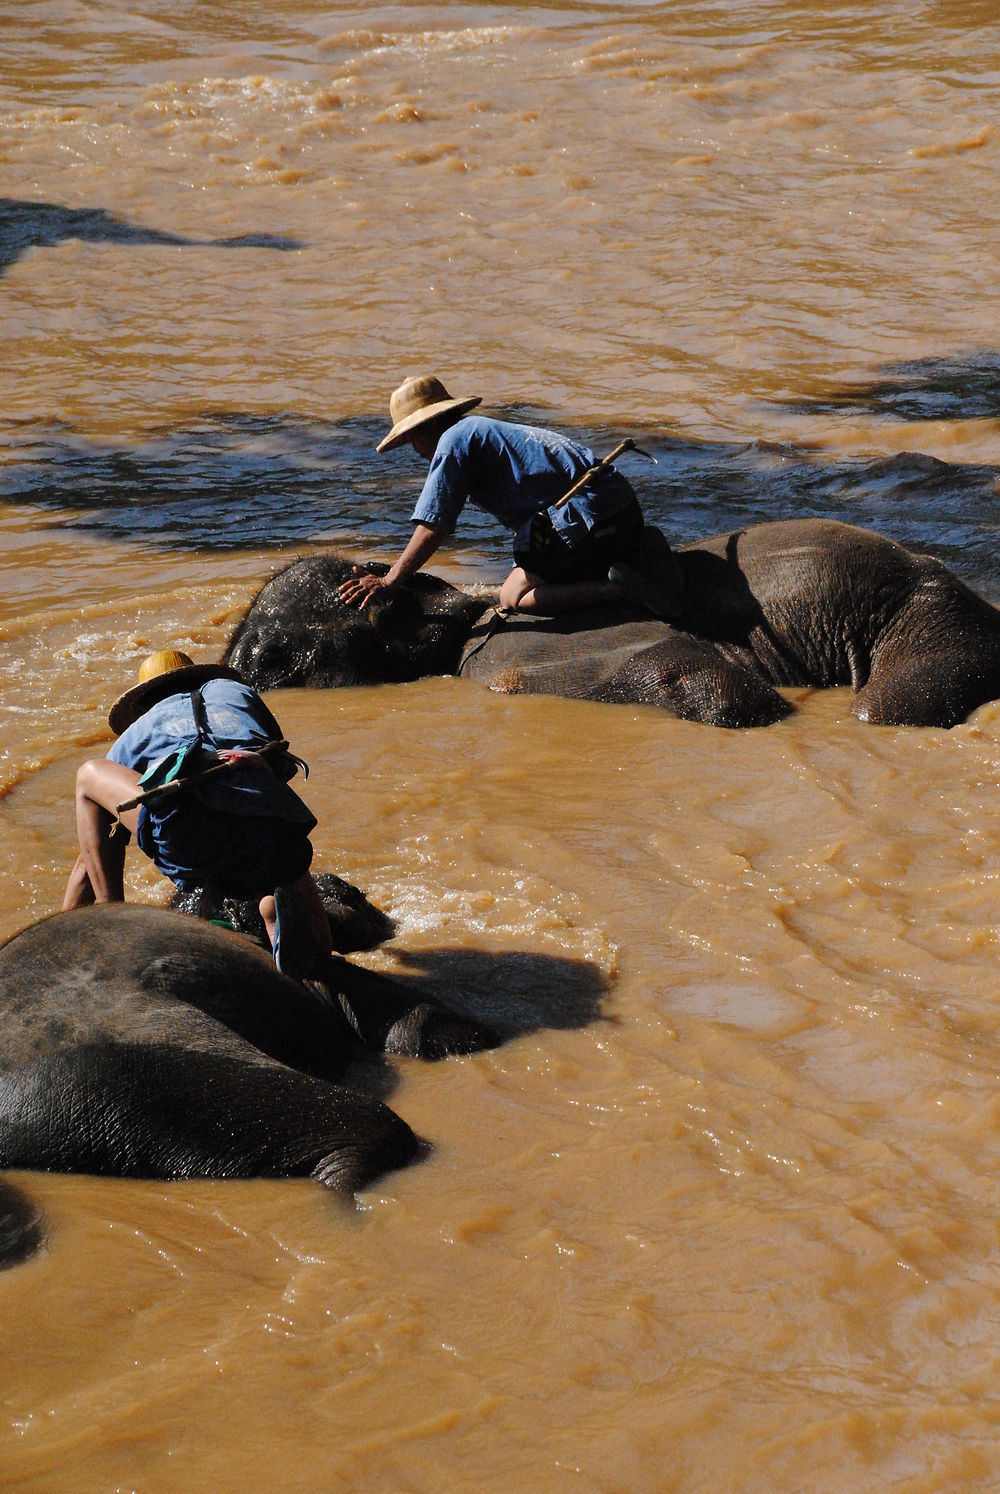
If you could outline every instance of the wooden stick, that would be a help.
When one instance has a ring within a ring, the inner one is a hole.
[[[238,749],[242,756],[232,759],[226,759],[199,772],[177,778],[167,783],[156,786],[118,805],[116,811],[119,816],[124,812],[163,797],[168,797],[214,776],[240,766],[247,756],[260,756],[273,750],[287,750],[289,746],[288,740],[275,740],[255,749]]]
[[[571,487],[564,496],[550,506],[556,508],[561,507],[596,475],[608,469],[618,457],[629,450],[636,449],[634,439],[627,437],[615,447],[613,451],[590,467]]]

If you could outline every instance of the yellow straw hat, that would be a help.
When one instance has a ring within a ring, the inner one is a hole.
[[[456,418],[482,402],[479,396],[455,399],[450,396],[441,381],[433,376],[407,377],[390,397],[390,417],[394,423],[389,433],[375,448],[379,453],[392,449],[405,441],[415,428],[446,413],[454,412]]]
[[[224,678],[241,681],[241,677],[235,669],[223,664],[196,664],[185,654],[173,649],[157,651],[145,659],[138,672],[138,683],[116,700],[109,712],[109,725],[118,736],[153,705],[173,694],[185,693],[214,678]]]

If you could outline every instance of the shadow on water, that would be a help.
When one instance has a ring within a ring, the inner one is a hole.
[[[811,397],[780,402],[783,408],[798,414],[850,415],[871,414],[897,421],[967,420],[1000,417],[1000,353],[980,351],[965,356],[925,358],[886,366],[878,376],[864,382],[852,382],[832,387],[828,392]]]
[[[54,512],[78,511],[59,526],[175,549],[277,548],[330,537],[358,534],[391,542],[409,530],[408,511],[388,510],[385,500],[392,495],[393,470],[373,454],[384,423],[377,420],[307,421],[294,414],[272,416],[208,411],[184,428],[152,432],[139,444],[114,446],[86,440],[64,425],[30,423],[12,429],[0,458],[0,501],[35,505]]]
[[[597,1018],[609,984],[592,964],[526,951],[500,953],[468,949],[446,949],[415,953],[396,950],[401,969],[388,976],[367,970],[364,966],[334,959],[330,987],[364,1003],[380,988],[392,988],[398,1001],[411,1007],[429,999],[461,1016],[487,1023],[505,1037],[545,1027],[563,1028],[586,1025]],[[369,900],[361,890],[314,865],[313,875],[329,918],[334,949],[343,952],[375,949],[396,935],[393,920]],[[247,934],[263,948],[270,947],[255,899],[226,898],[201,886],[189,892],[175,891],[169,906],[193,917],[225,920],[240,934]]]
[[[75,239],[91,242],[139,245],[158,244],[239,248],[267,248],[279,250],[294,250],[304,247],[300,241],[285,236],[269,234],[250,234],[226,239],[200,240],[142,226],[117,217],[105,209],[75,209],[56,204],[6,198],[0,198],[0,276],[31,248],[54,246],[64,241]]]
[[[327,540],[390,553],[409,539],[411,506],[427,468],[408,448],[379,458],[373,448],[386,431],[385,415],[353,417],[338,422],[305,418],[293,412],[271,415],[207,410],[183,427],[154,431],[134,445],[107,445],[84,438],[65,425],[32,422],[12,428],[0,456],[0,501],[33,505],[61,516],[52,523],[145,545],[175,550],[280,549]],[[632,481],[648,518],[679,544],[764,521],[803,517],[835,518],[877,530],[913,549],[934,553],[989,597],[1000,597],[1000,547],[997,534],[997,467],[985,464],[955,464],[912,451],[884,457],[831,457],[796,443],[718,443],[682,439],[620,426],[578,428],[569,432],[602,455],[628,433],[659,460],[656,466],[633,454],[622,459],[621,469]],[[454,536],[455,549],[490,565],[489,580],[498,580],[509,558],[509,538],[489,516],[469,505]],[[495,412],[506,418],[569,428],[537,409],[511,408]]]
[[[597,1020],[609,983],[591,963],[529,952],[496,953],[464,949],[442,949],[414,952],[396,951],[403,969],[392,978],[414,1001],[433,1000],[464,1017],[492,1026],[505,1039],[543,1029],[581,1028]]]

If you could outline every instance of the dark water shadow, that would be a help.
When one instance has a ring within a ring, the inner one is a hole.
[[[0,277],[31,248],[52,247],[64,241],[75,239],[89,242],[138,245],[158,244],[239,248],[265,248],[288,251],[304,247],[300,241],[284,235],[250,234],[223,239],[207,240],[195,239],[133,223],[100,208],[75,209],[58,204],[0,197]]]
[[[985,350],[964,355],[924,358],[885,366],[871,380],[833,385],[827,393],[779,402],[782,408],[801,415],[870,415],[901,422],[983,419],[1000,417],[1000,354]]]
[[[492,953],[467,949],[445,949],[396,953],[403,970],[393,972],[392,980],[416,1001],[432,1000],[464,1018],[491,1026],[505,1040],[542,1029],[567,1029],[585,1027],[601,1018],[601,1006],[610,984],[591,963],[525,951]]]
[[[384,422],[307,420],[294,413],[270,416],[208,410],[183,427],[155,429],[133,444],[111,444],[82,437],[65,424],[30,422],[11,427],[0,472],[0,502],[34,505],[55,515],[76,511],[57,525],[148,547],[187,550],[275,549],[369,528],[371,516],[384,514],[393,473],[380,466],[373,449]],[[410,530],[406,509],[395,509],[387,528],[393,538]]]
[[[120,542],[176,551],[281,550],[328,541],[388,554],[403,546],[413,532],[409,515],[427,467],[408,449],[378,457],[373,449],[388,427],[384,413],[327,421],[289,412],[268,415],[208,409],[181,426],[167,426],[129,445],[95,442],[62,423],[31,421],[10,428],[0,466],[0,501],[35,506],[59,529],[79,529]],[[506,407],[493,412],[505,418],[558,427],[603,455],[627,434],[658,460],[655,466],[633,452],[620,461],[647,514],[677,545],[770,520],[810,517],[838,519],[882,532],[912,549],[935,554],[986,596],[1000,598],[1000,516],[997,504],[998,468],[992,464],[948,463],[914,451],[881,458],[830,456],[803,443],[712,442],[683,439],[644,426],[572,426],[532,407]],[[451,543],[489,581],[499,580],[509,565],[510,537],[487,515],[468,504]]]

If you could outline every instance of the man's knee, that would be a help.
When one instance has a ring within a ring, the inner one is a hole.
[[[524,596],[535,587],[536,581],[522,567],[515,567],[508,575],[501,587],[500,594],[500,607],[509,610],[516,610]]]
[[[101,771],[106,759],[90,759],[82,763],[77,770],[76,779],[76,789],[77,795],[92,798],[100,780]]]

